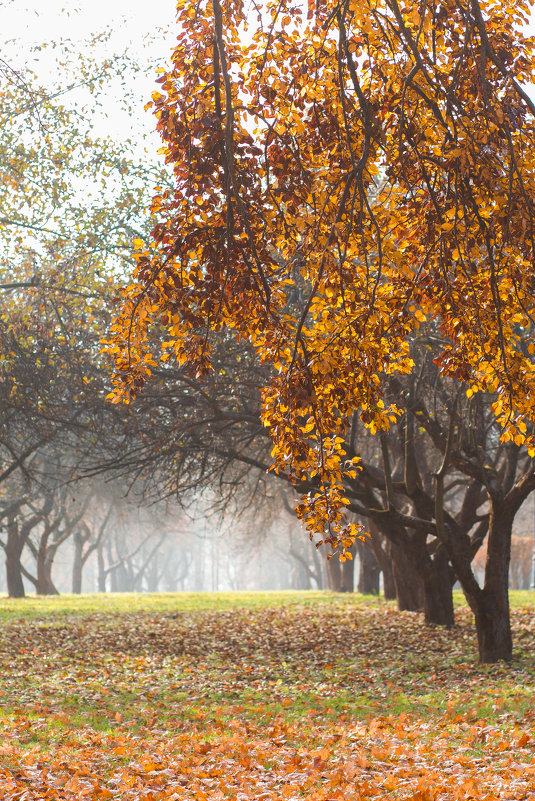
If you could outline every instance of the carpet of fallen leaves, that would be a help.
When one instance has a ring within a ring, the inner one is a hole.
[[[515,660],[512,666],[476,666],[474,633],[468,611],[460,608],[455,631],[425,628],[419,615],[401,613],[385,603],[368,606],[327,598],[317,604],[167,613],[92,614],[80,616],[21,618],[5,623],[0,632],[0,798],[4,801],[92,799],[217,801],[223,799],[266,801],[273,799],[450,801],[454,799],[535,801],[535,625],[533,608],[514,610]]]

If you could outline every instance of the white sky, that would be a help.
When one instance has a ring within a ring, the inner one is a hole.
[[[127,50],[135,58],[145,64],[149,58],[160,58],[162,66],[167,63],[176,34],[175,17],[176,0],[0,0],[0,54],[12,67],[22,70],[29,68],[37,74],[40,82],[52,88],[58,81],[56,61],[61,59],[64,51],[61,43],[70,40],[76,49],[76,43],[80,43],[80,50],[84,51],[83,42],[108,29],[112,30],[111,38],[103,46],[84,50],[97,59]],[[111,96],[105,103],[102,118],[96,122],[100,134],[107,133],[117,137],[137,136],[130,120],[125,116]],[[143,107],[156,87],[156,73],[146,76],[136,76],[131,85],[140,109],[138,120],[139,131],[153,131],[155,122],[150,112],[143,112]],[[31,48],[44,44],[45,49],[35,52]]]
[[[115,27],[118,41],[135,43],[140,42],[145,34],[152,32],[154,28],[167,26],[175,20],[175,0],[1,0],[0,5],[0,30],[3,41],[16,36],[29,42],[58,41],[62,38],[84,39],[90,33],[97,33],[110,24]]]

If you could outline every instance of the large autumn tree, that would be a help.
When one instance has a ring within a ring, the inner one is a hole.
[[[345,439],[355,412],[371,432],[387,431],[400,412],[387,390],[394,376],[412,373],[411,343],[422,325],[433,326],[443,344],[434,361],[441,375],[469,396],[484,391],[493,397],[493,411],[502,428],[502,438],[535,453],[533,436],[535,372],[532,356],[533,294],[534,106],[522,85],[531,79],[535,65],[532,41],[521,32],[529,14],[528,2],[502,3],[454,0],[400,4],[397,0],[319,1],[306,7],[283,0],[261,4],[256,17],[247,16],[240,2],[181,0],[178,5],[179,34],[170,69],[153,99],[167,161],[174,168],[176,188],[156,195],[152,209],[159,219],[147,248],[138,240],[136,281],[125,290],[121,317],[113,328],[111,348],[118,365],[116,397],[129,398],[144,384],[157,357],[148,346],[150,329],[156,324],[166,329],[160,359],[174,358],[199,374],[209,369],[213,332],[225,326],[252,344],[259,358],[273,366],[275,376],[263,394],[263,420],[273,439],[274,469],[315,484],[299,508],[307,526],[333,545],[347,549],[358,530],[345,516],[344,480],[357,475],[359,458],[348,453]],[[477,621],[481,660],[511,659],[507,588],[511,526],[491,525],[504,503],[489,474],[490,518],[486,580],[482,589],[460,579]],[[455,405],[443,443],[443,460],[436,474],[437,511],[455,448]],[[455,562],[447,522],[438,510],[433,531]],[[524,489],[533,482],[533,462],[529,459],[521,481]]]

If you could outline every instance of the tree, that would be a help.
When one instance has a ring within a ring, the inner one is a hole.
[[[489,393],[503,441],[526,447],[530,459],[511,497],[503,495],[481,469],[492,504],[484,588],[476,587],[457,558],[439,502],[451,460],[455,424],[449,427],[435,479],[438,502],[433,532],[452,562],[476,618],[481,661],[512,658],[507,593],[511,516],[521,494],[535,485],[534,444],[533,286],[534,106],[521,84],[530,80],[535,65],[532,42],[520,31],[530,12],[527,2],[499,4],[447,0],[439,4],[321,2],[307,7],[267,2],[259,11],[255,33],[243,33],[249,23],[241,6],[215,1],[178,5],[180,32],[171,70],[162,76],[153,101],[168,163],[173,165],[176,188],[156,195],[151,209],[159,217],[149,248],[138,242],[136,282],[125,289],[121,316],[113,327],[110,346],[119,369],[115,397],[128,399],[142,387],[156,361],[147,347],[149,330],[155,323],[166,328],[160,359],[173,357],[199,375],[209,369],[213,332],[225,326],[250,343],[275,373],[263,396],[263,420],[272,437],[275,469],[316,485],[299,507],[306,524],[333,545],[348,550],[359,530],[345,513],[344,477],[356,477],[360,464],[344,445],[355,412],[371,432],[386,432],[401,414],[395,399],[385,402],[391,376],[410,374],[414,367],[409,344],[426,321],[440,333],[444,344],[434,360],[442,376],[456,382],[464,394]]]
[[[37,562],[36,576],[25,570],[39,592],[54,591],[50,574],[55,553],[66,538],[79,531],[70,529],[65,490],[89,464],[94,467],[106,451],[108,437],[114,430],[114,448],[125,438],[129,414],[112,412],[106,401],[106,373],[99,338],[109,323],[115,287],[131,262],[131,240],[142,233],[147,222],[140,220],[139,210],[148,200],[153,184],[165,185],[166,175],[147,158],[140,159],[133,142],[118,142],[94,136],[93,121],[101,90],[136,65],[123,55],[100,62],[85,54],[75,53],[76,76],[70,80],[66,63],[57,69],[58,86],[43,86],[29,70],[18,73],[5,64],[0,68],[5,78],[0,91],[0,505],[10,594],[24,594],[21,559],[25,548],[32,548]],[[57,470],[47,471],[42,465],[50,458],[57,462]],[[84,106],[81,86],[94,101],[92,107]],[[84,557],[82,552],[77,569],[79,579]],[[73,56],[62,52],[64,62]]]

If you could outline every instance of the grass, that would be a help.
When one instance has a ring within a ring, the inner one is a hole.
[[[360,607],[368,605],[374,606],[385,602],[372,596],[343,595],[316,591],[257,591],[253,592],[238,591],[234,592],[178,593],[117,593],[47,596],[29,596],[23,599],[13,599],[0,595],[0,622],[23,618],[28,620],[41,619],[52,621],[55,617],[100,614],[120,614],[131,612],[153,613],[158,614],[246,608],[250,609],[292,605],[306,606],[325,603],[328,597],[331,604],[354,603]]]
[[[386,602],[380,598],[355,594],[338,594],[321,591],[238,591],[234,592],[208,592],[156,593],[117,593],[49,596],[29,596],[23,599],[13,599],[0,594],[0,623],[20,619],[32,620],[39,619],[52,623],[58,617],[67,617],[83,615],[106,614],[114,615],[135,612],[147,614],[159,614],[231,609],[236,608],[256,609],[291,605],[312,606],[328,603],[332,605],[353,605],[359,608],[367,607],[374,608],[383,605],[393,607],[395,602]],[[535,609],[535,591],[510,591],[511,609]],[[455,607],[462,609],[466,605],[461,591],[455,590],[454,595]]]
[[[458,596],[455,631],[424,627],[420,615],[397,612],[392,603],[360,596],[322,593],[246,593],[68,596],[0,601],[0,784],[5,801],[31,789],[30,799],[71,799],[84,797],[138,799],[155,784],[155,798],[199,799],[246,798],[322,798],[323,775],[330,775],[332,798],[359,798],[356,788],[370,784],[362,798],[428,801],[455,798],[452,788],[474,780],[472,762],[477,763],[481,796],[462,790],[464,798],[519,799],[535,788],[535,631],[532,593],[512,593],[516,656],[512,665],[477,666],[472,618]],[[508,774],[507,756],[522,766],[522,779]],[[66,773],[80,777],[69,790]],[[455,783],[448,779],[449,764],[455,766]],[[398,776],[399,786],[389,786],[389,775]]]

